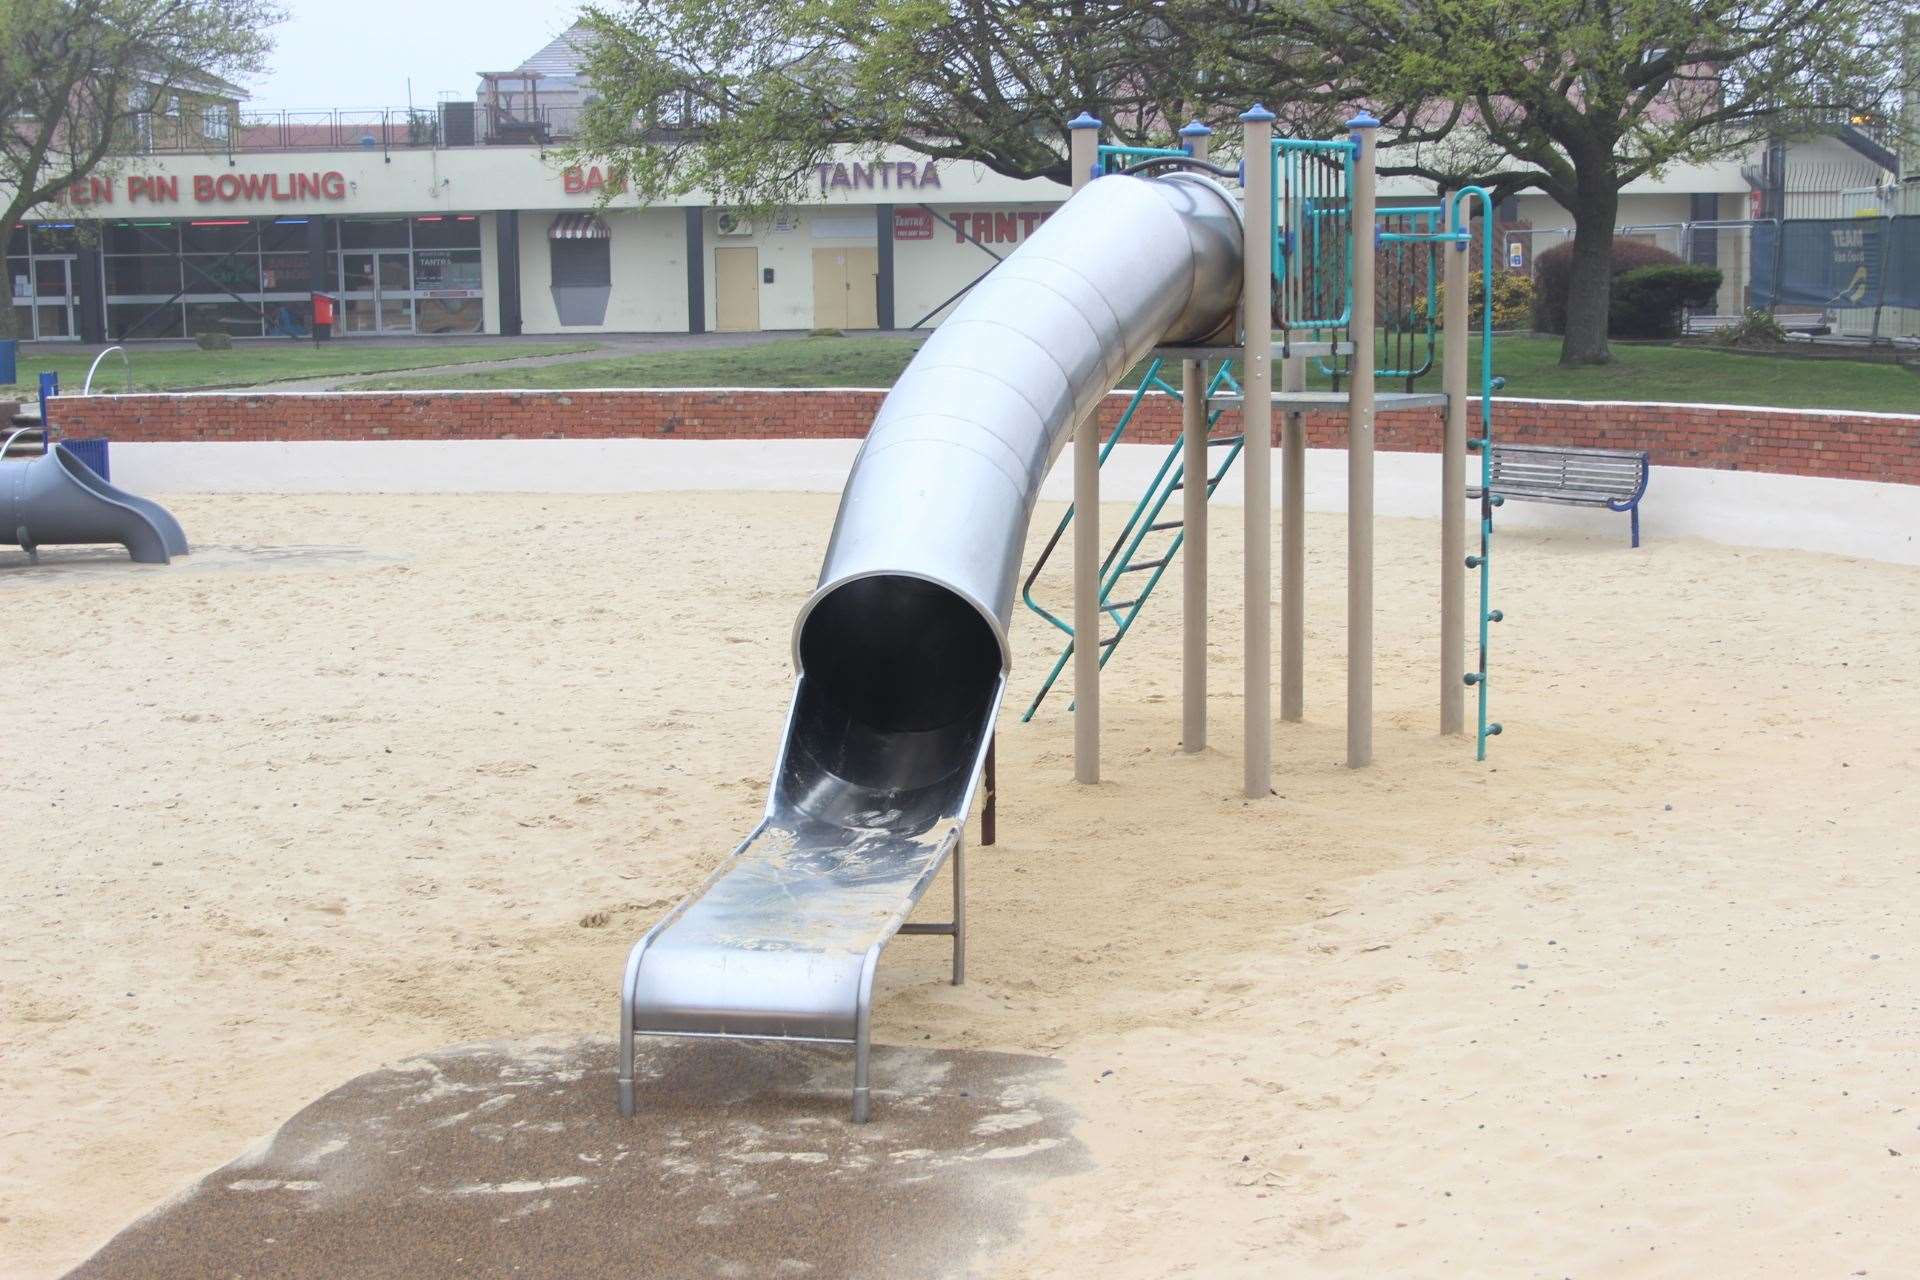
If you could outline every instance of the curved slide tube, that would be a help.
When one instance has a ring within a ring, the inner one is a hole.
[[[855,1046],[854,1119],[867,1119],[871,990],[880,951],[897,932],[951,935],[954,982],[963,979],[965,934],[962,832],[981,774],[1010,664],[1008,632],[1029,519],[1045,476],[1072,433],[1123,375],[1157,344],[1232,339],[1240,287],[1242,236],[1237,199],[1208,178],[1180,174],[1154,179],[1112,175],[1087,185],[976,287],[923,346],[886,398],[850,472],[818,586],[799,614],[793,641],[798,678],[763,819],[723,865],[633,947],[622,986],[619,1091],[622,1112],[634,1111],[635,1038],[641,1034],[834,1041]],[[904,924],[948,857],[955,859],[955,918],[943,924]]]
[[[37,560],[40,546],[74,544],[120,544],[136,563],[168,564],[171,556],[189,554],[188,541],[178,521],[158,503],[133,495],[108,483],[57,441],[38,457],[0,460],[0,537],[13,541]]]

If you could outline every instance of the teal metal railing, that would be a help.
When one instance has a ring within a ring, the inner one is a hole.
[[[1377,280],[1377,322],[1376,353],[1384,353],[1384,364],[1377,359],[1373,378],[1412,381],[1431,371],[1438,351],[1438,277],[1442,205],[1385,207],[1376,209]],[[1316,371],[1332,380],[1335,387],[1351,370],[1338,358],[1316,357]]]
[[[1114,172],[1114,161],[1130,158],[1141,159],[1176,157],[1190,157],[1192,153],[1188,146],[1169,148],[1143,147],[1112,144],[1101,144],[1096,149],[1095,177]]]
[[[1350,140],[1273,140],[1273,183],[1272,189],[1273,271],[1281,292],[1281,328],[1314,332],[1343,329],[1348,325],[1352,311],[1351,214],[1349,199],[1358,147]]]

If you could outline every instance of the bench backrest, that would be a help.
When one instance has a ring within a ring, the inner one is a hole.
[[[1648,456],[1641,452],[1541,445],[1495,443],[1493,450],[1493,490],[1497,493],[1509,488],[1537,491],[1563,490],[1631,498],[1644,487]]]

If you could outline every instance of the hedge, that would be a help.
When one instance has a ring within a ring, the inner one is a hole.
[[[1535,259],[1534,329],[1541,332],[1561,334],[1565,332],[1573,246],[1570,242],[1538,254]],[[1625,272],[1640,267],[1682,264],[1679,257],[1645,241],[1617,237],[1612,240],[1610,252],[1610,275],[1616,279]],[[1612,316],[1610,311],[1609,327],[1611,332]]]

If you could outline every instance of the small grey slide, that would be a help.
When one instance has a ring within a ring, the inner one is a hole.
[[[75,544],[118,544],[126,548],[135,563],[167,564],[172,556],[189,553],[188,541],[178,521],[159,504],[114,487],[58,442],[52,442],[37,456],[7,457],[9,450],[22,435],[39,433],[34,429],[15,431],[0,447],[0,539],[13,541],[37,561],[40,546]]]

